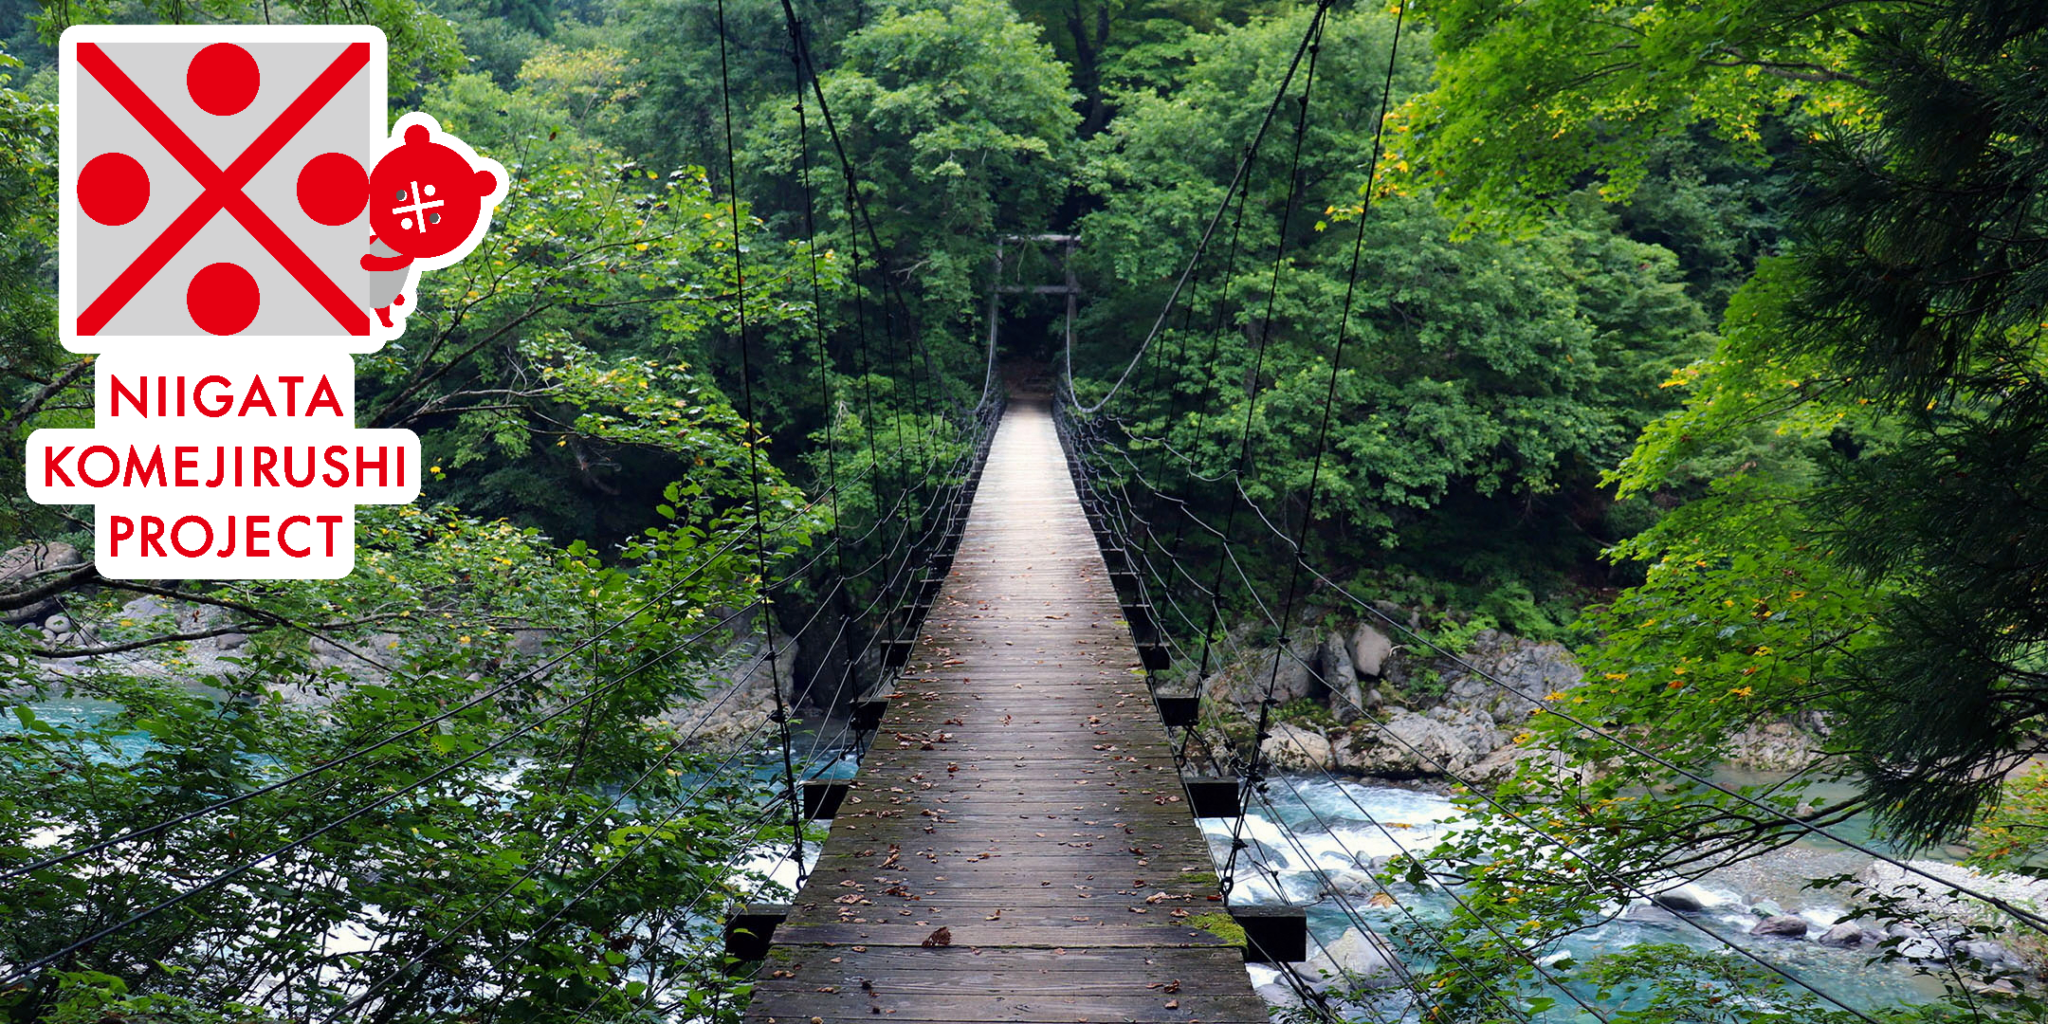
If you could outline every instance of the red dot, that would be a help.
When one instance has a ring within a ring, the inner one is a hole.
[[[219,116],[233,115],[245,109],[256,96],[260,85],[260,73],[254,58],[242,47],[227,43],[216,43],[203,48],[188,64],[187,87],[192,99],[204,111]]]
[[[150,185],[146,171],[138,161],[123,153],[109,152],[90,159],[80,173],[77,184],[77,198],[83,212],[94,221],[111,226],[127,224],[142,213],[149,201]]]
[[[210,334],[231,335],[246,329],[256,316],[260,303],[260,293],[256,282],[246,270],[232,263],[214,263],[202,269],[192,278],[187,290],[187,308],[195,324]]]
[[[356,218],[368,202],[368,181],[361,164],[344,154],[329,152],[314,157],[305,164],[298,175],[296,185],[297,198],[302,211],[315,222],[331,226],[344,224]]]

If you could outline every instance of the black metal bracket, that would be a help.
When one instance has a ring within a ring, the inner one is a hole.
[[[736,905],[728,909],[725,919],[724,940],[727,954],[741,961],[759,961],[766,957],[775,929],[786,920],[791,910],[788,904],[753,903]]]
[[[1298,963],[1308,959],[1308,932],[1305,908],[1291,906],[1253,906],[1230,906],[1229,913],[1246,934],[1245,959],[1247,963]]]

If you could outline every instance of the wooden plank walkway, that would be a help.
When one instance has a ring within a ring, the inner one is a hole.
[[[1224,915],[1207,846],[1188,809],[1165,733],[1139,671],[1137,653],[1066,469],[1046,402],[1019,398],[1000,424],[951,575],[937,598],[881,728],[803,891],[775,935],[746,1019],[761,1022],[912,1020],[958,1022],[1266,1022],[1268,1009],[1251,990],[1241,947],[1209,931]]]

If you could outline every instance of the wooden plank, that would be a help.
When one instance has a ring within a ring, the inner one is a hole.
[[[857,1019],[863,1014],[890,1020],[1025,1022],[1119,1021],[1149,1020],[1177,1022],[1258,1019],[1246,1015],[1265,1010],[1255,996],[1207,994],[1096,995],[1072,992],[1046,994],[974,991],[969,989],[896,993],[885,979],[872,982],[866,991],[858,985],[814,986],[809,992],[774,988],[756,992],[754,999],[771,1019],[802,1022],[825,1016]]]
[[[921,973],[940,974],[957,971],[994,970],[1068,973],[1078,975],[1096,972],[1113,973],[1152,969],[1162,964],[1219,970],[1242,964],[1235,948],[1224,946],[1172,950],[1163,955],[1144,948],[1108,947],[1104,948],[1042,949],[1002,947],[971,947],[956,945],[934,949],[891,947],[877,947],[865,952],[866,960],[858,964],[908,976]],[[781,946],[770,955],[764,977],[778,969],[797,970],[818,958],[844,957],[845,947]]]
[[[1266,1006],[1251,992],[1243,945],[1218,894],[1209,842],[1200,832],[1177,766],[1116,586],[1130,582],[1106,564],[1068,473],[1044,404],[1019,400],[1001,424],[971,509],[947,524],[960,538],[919,589],[915,634],[899,634],[902,674],[867,707],[886,710],[857,778],[848,783],[825,847],[775,935],[746,1019],[763,1021],[1267,1021]]]

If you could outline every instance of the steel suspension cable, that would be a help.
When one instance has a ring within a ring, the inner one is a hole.
[[[1250,379],[1252,391],[1247,406],[1236,462],[1236,475],[1242,477],[1250,459],[1253,432],[1261,393],[1259,383],[1272,332],[1272,322],[1293,208],[1298,198],[1301,182],[1298,166],[1305,141],[1316,66],[1328,5],[1322,2],[1314,13],[1307,36],[1308,63],[1294,134],[1294,143],[1289,169],[1289,188],[1280,215],[1264,320],[1254,355]],[[1251,789],[1260,784],[1260,754],[1268,727],[1280,659],[1276,653],[1274,675],[1261,702],[1250,766],[1240,785],[1240,815],[1235,819],[1231,849],[1222,874],[1222,890],[1227,897],[1231,890],[1237,858],[1242,846],[1243,808],[1249,805]],[[1219,562],[1217,578],[1212,589],[1211,616],[1207,632],[1213,633],[1221,610],[1222,578],[1223,565]],[[1237,506],[1234,494],[1225,517],[1224,534],[1226,546],[1233,529]],[[1284,632],[1276,642],[1284,650],[1291,644]]]
[[[1545,845],[1554,847],[1584,865],[1588,871],[1601,876],[1622,891],[1647,900],[1651,898],[1642,886],[1609,869],[1569,842],[1544,832],[1470,779],[1465,778],[1439,758],[1421,749],[1388,728],[1388,724],[1341,690],[1329,689],[1383,734],[1391,738],[1419,759],[1450,779],[1463,790],[1471,792]],[[1681,914],[1678,920],[1749,962],[1869,1024],[1877,1024],[1873,1018],[1826,991],[1745,949],[1724,935]],[[1318,670],[1289,648],[1282,647],[1275,656],[1289,658],[1317,679],[1322,679]],[[1379,825],[1349,793],[1340,789],[1346,798],[1375,824]],[[1731,977],[1730,984],[1739,990],[1741,984]],[[1475,913],[1484,928],[1488,922]],[[1274,622],[1268,609],[1267,614],[1269,625]],[[1249,586],[1250,576],[1243,576]]]
[[[1278,628],[1277,647],[1284,649],[1290,646],[1289,632],[1299,591],[1307,544],[1315,518],[1315,503],[1319,494],[1320,475],[1327,449],[1328,433],[1342,368],[1363,246],[1394,77],[1407,5],[1397,5],[1371,149],[1367,161],[1366,190],[1352,249],[1344,300],[1333,350],[1327,388],[1317,432],[1303,514],[1295,541]],[[1252,769],[1246,779],[1244,793],[1247,808],[1251,790],[1262,781],[1262,763],[1282,658],[1276,651],[1254,734]],[[1270,330],[1273,300],[1278,290],[1278,262],[1268,302],[1267,323]],[[1293,196],[1282,214],[1281,227],[1283,241],[1293,204]],[[1320,48],[1321,32],[1311,53],[1308,82],[1313,86],[1314,50]],[[1304,89],[1301,125],[1306,124],[1309,89]],[[1247,413],[1246,440],[1250,435],[1252,413]],[[1301,133],[1298,129],[1296,140],[1297,162],[1301,143]],[[1239,491],[1234,488],[1231,505],[1234,512]],[[1230,520],[1226,517],[1226,544],[1230,531]],[[1255,368],[1252,387],[1259,387]],[[1251,406],[1256,411],[1256,392]]]
[[[766,437],[756,416],[749,348],[742,224],[740,216],[729,68],[725,0],[716,0],[716,10],[724,142],[730,189],[729,214],[731,220],[742,392],[746,425],[750,488],[756,546],[757,586],[762,588],[759,607],[774,706],[772,716],[780,733],[785,779],[789,792],[793,851],[801,880],[804,870],[802,859],[802,815],[791,748],[789,710],[783,693],[775,649],[775,609],[766,589],[769,579],[769,546],[761,500],[760,446]]]

